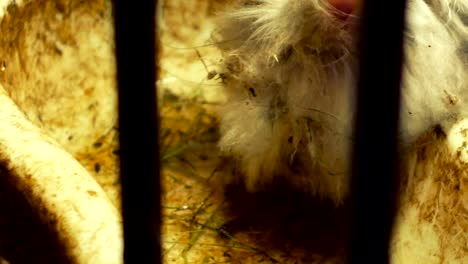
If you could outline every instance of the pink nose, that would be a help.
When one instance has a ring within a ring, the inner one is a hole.
[[[358,0],[328,0],[331,5],[335,8],[340,11],[338,15],[337,13],[338,18],[342,19],[346,19],[346,17],[354,12],[357,6],[358,2]]]

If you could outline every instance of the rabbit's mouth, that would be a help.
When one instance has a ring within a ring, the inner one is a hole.
[[[359,6],[359,5],[361,1],[357,0],[327,0],[329,5],[331,6],[331,13],[338,19],[347,23],[350,22],[350,18],[355,17],[355,15],[358,11],[360,7]]]
[[[334,21],[341,25],[340,28],[356,36],[356,34],[358,27],[360,9],[360,5],[361,1],[359,0],[328,0],[328,12],[331,16]]]

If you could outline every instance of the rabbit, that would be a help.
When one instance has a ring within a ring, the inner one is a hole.
[[[227,100],[220,114],[221,118],[219,148],[222,154],[231,157],[235,165],[235,176],[226,178],[226,183],[241,182],[250,193],[265,190],[274,182],[284,182],[312,196],[330,200],[337,204],[341,203],[349,196],[351,151],[355,110],[355,100],[358,59],[357,48],[360,5],[359,0],[241,0],[235,2],[217,18],[214,39],[223,56],[220,71]],[[468,2],[453,0],[408,0],[406,24],[404,35],[404,57],[400,116],[399,141],[401,150],[408,149],[422,133],[437,125],[446,128],[466,115],[468,110],[468,82],[467,59],[463,51],[468,39],[468,28],[462,18],[468,14]]]

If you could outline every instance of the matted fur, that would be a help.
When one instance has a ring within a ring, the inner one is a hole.
[[[357,61],[355,44],[356,36],[346,23],[336,18],[333,12],[339,12],[324,0],[240,0],[220,17],[216,36],[219,48],[223,51],[222,75],[225,83],[228,100],[222,115],[220,148],[224,154],[235,158],[240,177],[249,191],[257,191],[280,178],[314,195],[330,198],[338,203],[348,194],[350,159],[349,155],[354,113],[354,101]],[[461,20],[461,15],[468,13],[467,1],[447,0],[409,0],[404,44],[406,55],[403,71],[403,81],[400,138],[403,149],[414,141],[418,136],[436,124],[447,126],[468,113],[468,91],[467,66],[462,50],[468,35],[468,30]]]

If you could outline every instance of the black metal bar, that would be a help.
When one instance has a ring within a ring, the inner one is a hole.
[[[406,0],[381,1],[368,0],[364,2],[361,24],[360,53],[360,73],[358,83],[357,110],[354,153],[353,160],[352,195],[351,203],[354,214],[352,220],[352,229],[349,257],[351,263],[389,263],[389,244],[397,202],[398,173],[397,140],[400,99],[401,66],[403,59],[403,34],[405,19]]]
[[[156,1],[136,1],[113,0],[115,30],[119,111],[120,155],[120,162],[122,190],[122,203],[124,238],[124,263],[150,264],[161,263],[159,238],[160,234],[160,198],[157,103],[155,83],[156,79],[156,55],[155,34],[156,24],[155,15]]]

